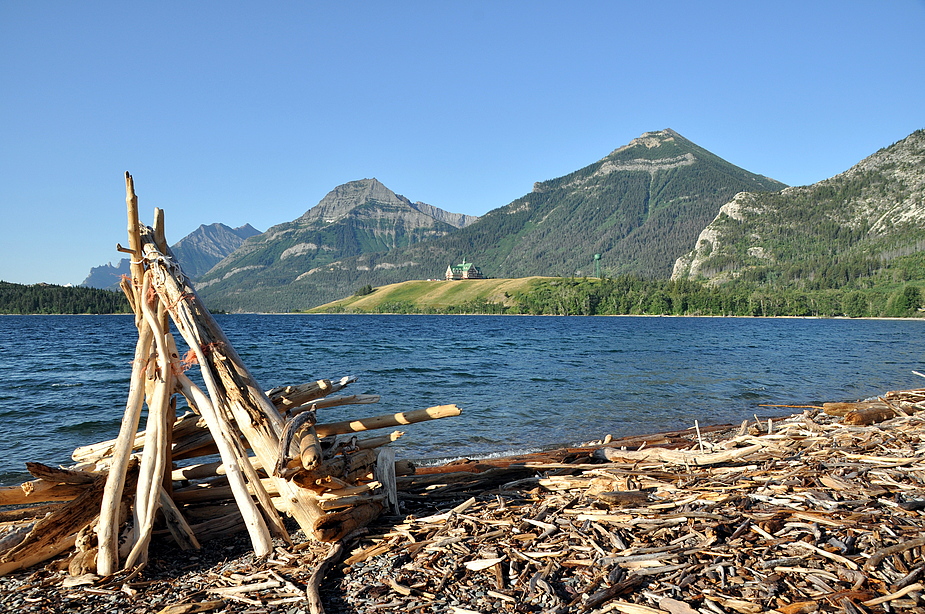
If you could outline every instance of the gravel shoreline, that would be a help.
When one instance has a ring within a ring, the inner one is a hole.
[[[872,426],[851,426],[814,411],[691,438],[686,449],[649,447],[609,448],[608,459],[581,457],[541,465],[522,464],[514,481],[500,481],[489,487],[453,482],[452,474],[429,476],[417,492],[402,491],[402,516],[383,517],[345,545],[342,561],[333,565],[321,584],[321,603],[328,614],[391,612],[491,613],[756,614],[775,611],[781,614],[905,612],[925,614],[925,418],[907,414]],[[93,577],[70,579],[54,563],[0,579],[0,612],[138,613],[183,614],[198,612],[269,614],[300,614],[312,611],[305,593],[317,565],[335,548],[293,532],[294,546],[279,543],[271,557],[257,561],[246,534],[205,543],[201,552],[180,552],[155,541],[148,566],[136,577],[114,576],[103,583]]]

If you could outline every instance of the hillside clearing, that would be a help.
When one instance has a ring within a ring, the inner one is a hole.
[[[524,278],[451,281],[432,281],[416,280],[387,285],[375,288],[371,294],[349,297],[313,308],[308,313],[352,312],[361,313],[374,313],[381,312],[381,307],[388,304],[410,304],[419,309],[433,308],[441,309],[474,301],[484,301],[512,306],[514,303],[511,297],[518,293],[526,292],[542,280],[552,279],[548,277],[533,276]]]

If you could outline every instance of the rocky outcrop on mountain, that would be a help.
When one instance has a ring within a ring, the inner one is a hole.
[[[195,231],[177,242],[171,248],[175,256],[181,263],[186,274],[195,279],[202,275],[235,250],[247,239],[260,234],[260,231],[247,224],[233,229],[221,223],[214,223],[210,225],[202,225]]]
[[[170,247],[181,264],[185,273],[194,279],[207,271],[241,245],[245,239],[261,233],[249,224],[234,228],[218,223],[203,225]],[[128,259],[122,259],[115,265],[111,263],[92,268],[88,276],[80,285],[86,287],[117,290],[122,276],[130,275]]]
[[[693,250],[677,259],[672,278],[708,279],[715,283],[736,279],[763,281],[768,279],[814,287],[837,287],[889,267],[892,260],[925,251],[925,130],[919,130],[902,140],[871,155],[843,173],[809,186],[791,187],[775,193],[741,193],[722,206],[716,217],[700,234]]]
[[[448,212],[444,210],[422,202],[418,201],[410,204],[411,206],[422,213],[442,222],[449,224],[457,228],[462,228],[468,226],[477,221],[480,217],[463,214]]]
[[[295,220],[274,226],[264,233],[251,238],[197,281],[197,289],[210,304],[229,310],[287,311],[294,308],[304,308],[304,294],[289,286],[335,261],[373,252],[385,252],[446,235],[471,222],[473,217],[448,212],[424,203],[414,203],[390,190],[375,178],[346,183],[329,192],[319,203]]]

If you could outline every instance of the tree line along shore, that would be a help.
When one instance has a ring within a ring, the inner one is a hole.
[[[457,282],[405,282],[379,288],[362,288],[353,296],[312,309],[313,313],[482,314],[567,315],[652,315],[794,317],[918,317],[922,315],[923,297],[921,288],[916,283],[898,282],[867,288],[855,287],[810,289],[778,288],[746,282],[716,286],[689,280],[646,279],[629,275],[610,278],[525,278],[518,284],[498,284],[514,280],[473,280]]]
[[[312,313],[470,314],[750,316],[765,317],[922,317],[925,301],[920,282],[899,280],[869,286],[819,287],[804,289],[788,286],[782,287],[745,281],[718,286],[690,280],[647,279],[630,275],[599,278],[567,278],[533,277],[509,280],[490,279],[456,282],[412,281],[375,288],[366,285],[350,297],[305,310]],[[109,314],[130,313],[130,307],[122,294],[100,289],[43,284],[23,285],[0,281],[0,314]]]

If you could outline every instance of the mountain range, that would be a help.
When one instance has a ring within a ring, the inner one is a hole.
[[[624,273],[668,277],[676,258],[690,250],[701,230],[715,217],[720,206],[741,191],[779,190],[786,185],[732,165],[669,129],[645,134],[594,163],[562,177],[537,183],[530,193],[459,228],[448,228],[434,221],[421,228],[421,213],[406,198],[397,196],[376,180],[365,179],[338,187],[302,217],[253,238],[197,281],[197,289],[211,306],[223,310],[284,311],[304,309],[346,295],[367,284],[375,286],[410,279],[441,278],[448,265],[468,257],[489,277],[592,274],[594,254],[600,254],[599,265],[610,274]],[[409,237],[400,240],[399,228]]]
[[[770,287],[813,290],[881,287],[925,278],[925,131],[918,131],[872,155],[843,173],[809,186],[792,187],[732,165],[669,129],[646,133],[594,163],[561,177],[536,183],[531,192],[478,218],[453,213],[395,194],[376,179],[363,179],[338,186],[300,217],[260,233],[247,226],[250,235],[211,250],[212,241],[191,239],[206,228],[236,232],[221,225],[206,226],[176,244],[175,252],[210,308],[223,310],[282,312],[305,309],[352,294],[360,288],[414,279],[441,278],[448,265],[467,259],[489,277],[629,275],[651,279],[699,280],[714,286],[743,283]]]

